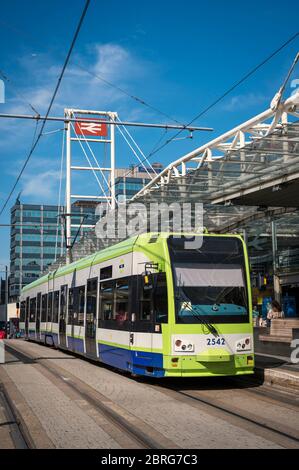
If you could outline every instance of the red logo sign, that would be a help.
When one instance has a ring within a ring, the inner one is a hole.
[[[94,122],[81,120],[82,121],[76,121],[75,124],[75,131],[76,133],[81,135],[96,136],[107,136],[108,134],[107,124],[106,123],[98,122],[95,120]]]

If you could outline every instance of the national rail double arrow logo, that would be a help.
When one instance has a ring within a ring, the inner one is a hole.
[[[99,122],[89,122],[91,121],[84,122],[84,120],[80,121],[75,122],[75,132],[78,134],[82,135],[103,136],[107,136],[107,124]]]

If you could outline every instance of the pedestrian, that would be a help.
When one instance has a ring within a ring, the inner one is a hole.
[[[274,300],[271,303],[271,307],[268,312],[267,315],[267,326],[270,327],[271,325],[271,320],[274,319],[284,318],[285,316],[281,306],[278,301]]]
[[[252,315],[253,321],[253,325],[255,326],[259,326],[259,313],[258,308],[255,304],[255,306],[253,306]]]

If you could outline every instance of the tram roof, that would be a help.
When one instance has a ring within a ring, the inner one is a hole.
[[[25,286],[21,291],[24,292],[52,279],[57,276],[58,277],[68,274],[76,270],[80,270],[110,259],[130,252],[139,239],[142,245],[156,237],[156,241],[169,238],[169,236],[174,235],[197,236],[221,236],[225,237],[229,236],[241,238],[239,234],[215,234],[206,232],[202,233],[183,233],[161,232],[157,233],[151,232],[147,232],[139,234],[103,249],[69,264],[66,264],[52,271],[33,282]]]

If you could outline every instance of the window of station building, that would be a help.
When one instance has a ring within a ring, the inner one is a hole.
[[[22,301],[20,307],[20,322],[25,322],[25,318],[26,306],[26,302],[24,301]]]
[[[53,296],[53,292],[50,292],[48,295],[47,312],[47,322],[51,322],[52,320],[52,310]]]
[[[45,247],[44,245],[43,249],[43,253],[48,254],[55,254],[56,247],[55,246],[53,247]]]
[[[107,267],[100,269],[100,280],[103,280],[112,278],[112,266],[107,266]]]
[[[42,297],[41,314],[41,322],[46,322],[47,320],[47,294],[43,294]]]
[[[38,210],[23,210],[23,214],[22,212],[23,217],[29,217],[27,218],[36,217],[41,217],[41,212]]]
[[[109,282],[105,282],[101,283],[100,290],[100,316],[101,320],[112,320],[113,318],[114,304],[114,282],[112,281],[107,281]]]
[[[60,298],[60,319],[64,321],[66,321],[66,315],[67,297],[67,291],[68,287],[67,285],[63,285],[62,287],[61,285]]]
[[[22,248],[22,253],[25,254],[38,254],[40,251],[40,246],[29,246],[23,245]],[[20,247],[16,247],[16,252],[20,253]]]
[[[17,235],[16,240],[18,240],[18,241],[22,239],[23,242],[29,241],[30,242],[37,241],[35,242],[40,242],[41,240],[41,235],[33,234],[22,234],[22,238],[21,235]]]
[[[42,212],[43,216],[43,218],[57,218],[58,213],[57,209],[56,211],[44,211]]]
[[[87,281],[87,285],[86,316],[86,322],[92,322],[94,317],[96,313],[97,305],[97,290],[98,282],[97,278],[93,278],[95,279],[90,279]]]
[[[58,319],[59,305],[59,291],[55,291],[54,293],[53,300],[53,323],[58,323]]]
[[[30,305],[29,318],[29,322],[35,322],[36,314],[36,299],[35,297],[30,299]]]

